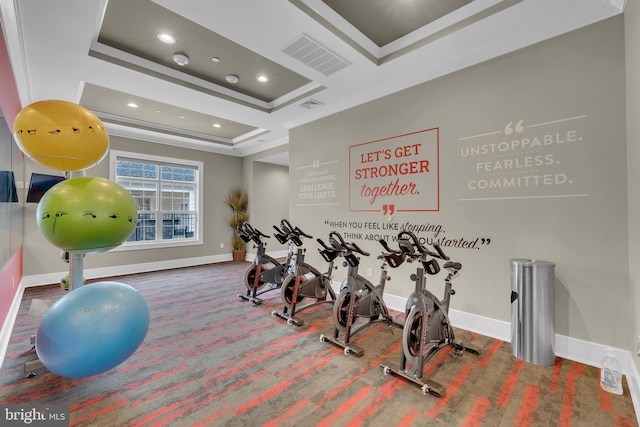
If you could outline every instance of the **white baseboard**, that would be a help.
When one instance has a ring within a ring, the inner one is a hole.
[[[140,273],[201,265],[231,261],[232,259],[232,254],[223,254],[221,255],[200,257],[194,258],[178,259],[162,261],[109,267],[84,269],[83,275],[85,279],[93,279]],[[59,283],[62,278],[70,272],[68,271],[61,271],[59,272],[25,276],[23,277],[24,287],[29,287],[54,284]],[[286,257],[287,251],[280,251],[270,252],[269,255],[274,258]],[[246,253],[245,261],[253,261],[255,254]]]
[[[220,255],[163,261],[135,264],[89,269],[84,269],[84,278],[89,279],[104,278],[123,275],[140,273],[201,265],[230,261],[233,259],[231,254]],[[26,287],[38,286],[59,283],[62,278],[70,272],[63,271],[61,272],[24,276],[23,281]]]
[[[11,305],[5,321],[0,330],[0,367],[2,366],[11,336],[12,331],[21,302],[24,291],[24,283],[21,281],[13,301]]]

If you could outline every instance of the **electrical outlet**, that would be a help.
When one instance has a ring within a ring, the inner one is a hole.
[[[367,277],[371,278],[373,275],[372,268],[367,268]]]
[[[224,248],[224,243],[220,243],[220,248]]]

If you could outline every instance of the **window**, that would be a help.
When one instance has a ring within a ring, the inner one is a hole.
[[[135,200],[138,210],[138,221],[132,234],[120,248],[127,249],[191,245],[201,243],[200,206],[202,190],[201,180],[203,164],[198,162],[116,151],[112,150],[110,154],[110,178],[126,189]]]

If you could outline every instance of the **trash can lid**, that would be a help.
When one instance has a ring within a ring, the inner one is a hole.
[[[552,262],[542,260],[534,259],[528,258],[530,259],[522,258],[514,258],[509,261],[513,264],[520,265],[529,267],[534,265],[539,266],[553,266],[556,265]]]

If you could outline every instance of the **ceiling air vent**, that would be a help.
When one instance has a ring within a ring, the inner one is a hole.
[[[324,105],[324,104],[319,101],[313,99],[309,99],[309,100],[299,105],[304,108],[310,109],[310,110],[318,107]]]
[[[286,54],[322,73],[328,76],[346,67],[351,64],[315,41],[305,34],[303,34],[297,39],[281,50]]]

